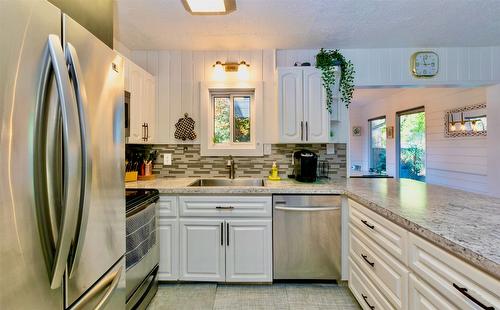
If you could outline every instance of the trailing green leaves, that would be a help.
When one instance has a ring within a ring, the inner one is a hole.
[[[321,48],[319,53],[316,56],[316,67],[322,71],[322,78],[327,97],[327,108],[329,112],[332,112],[333,97],[333,90],[335,86],[335,82],[336,68],[340,67],[341,75],[339,84],[341,99],[346,105],[347,108],[351,102],[354,90],[354,76],[355,72],[354,67],[350,60],[348,60],[337,50],[328,50]]]

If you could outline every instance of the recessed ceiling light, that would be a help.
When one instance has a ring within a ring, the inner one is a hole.
[[[188,12],[194,15],[218,15],[227,14],[235,11],[236,7],[235,0],[182,0],[183,5]]]

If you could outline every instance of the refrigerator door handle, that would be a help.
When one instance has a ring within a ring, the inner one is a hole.
[[[90,205],[90,191],[92,179],[92,169],[91,146],[88,142],[87,116],[85,111],[87,107],[87,96],[82,72],[77,52],[72,44],[66,43],[65,53],[70,79],[73,85],[76,97],[76,102],[78,110],[81,141],[81,154],[82,158],[81,173],[81,187],[78,216],[75,236],[69,263],[69,278],[72,278],[80,259],[84,241],[87,224]]]
[[[94,308],[96,310],[105,309],[106,304],[109,302],[110,298],[118,286],[122,274],[123,266],[121,266],[118,270],[108,275],[103,278],[97,283],[80,299],[67,310],[75,310],[84,309],[87,304],[105,289],[107,289],[103,296]]]
[[[78,128],[78,113],[74,95],[71,90],[71,86],[62,48],[59,36],[51,34],[48,39],[42,73],[41,85],[37,105],[37,132],[34,146],[36,151],[34,157],[36,171],[34,181],[36,190],[37,218],[51,289],[60,288],[76,227],[80,188],[79,168],[81,164],[80,145],[80,136]],[[53,71],[57,88],[59,109],[61,117],[62,139],[62,173],[63,177],[59,227],[58,225],[57,233],[45,227],[57,227],[51,215],[47,215],[57,208],[49,203],[47,182],[55,177],[46,169],[47,157],[45,153],[47,149],[47,140],[58,138],[45,136],[47,121],[45,115],[48,102],[46,97],[47,89]]]

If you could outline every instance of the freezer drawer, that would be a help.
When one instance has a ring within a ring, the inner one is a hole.
[[[334,280],[341,279],[341,196],[329,195],[284,195],[273,197],[273,239],[274,261],[274,279],[303,279]]]

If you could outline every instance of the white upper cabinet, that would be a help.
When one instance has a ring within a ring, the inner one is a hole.
[[[324,88],[321,76],[321,72],[317,69],[313,68],[305,68],[303,72],[304,100],[305,138],[306,136],[307,141],[314,142],[327,142],[329,138],[329,113],[326,104],[326,92]]]
[[[292,68],[278,68],[277,74],[278,78],[278,94],[280,131],[279,142],[290,143],[329,143],[330,115],[326,107],[326,95],[321,78],[321,72],[314,68],[294,67]]]
[[[302,70],[298,70],[295,68],[283,68],[278,70],[278,89],[280,133],[280,142],[302,142],[304,138],[303,133],[304,120],[303,97],[303,79]]]
[[[143,69],[127,59],[125,62],[125,90],[130,92],[130,136],[127,143],[152,143],[155,141],[156,121],[156,98],[155,94],[156,84],[155,77],[150,74]]]

